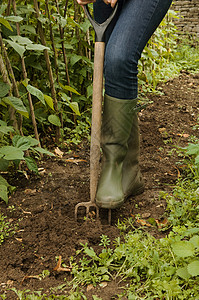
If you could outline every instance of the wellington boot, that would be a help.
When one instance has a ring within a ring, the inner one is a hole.
[[[104,100],[104,108],[102,126],[102,141],[103,159],[101,175],[99,180],[96,198],[96,204],[100,207],[105,208],[109,208],[113,209],[118,207],[122,205],[125,199],[122,184],[123,166],[123,162],[127,153],[128,149],[128,141],[131,133],[132,125],[135,114],[135,107],[138,99],[128,100],[115,98],[105,95]]]
[[[144,184],[139,165],[140,147],[139,129],[138,120],[138,119],[136,112],[133,119],[131,133],[128,142],[128,149],[127,153],[123,162],[123,171],[122,182],[123,190],[125,198],[126,198],[131,195],[137,195],[143,192],[144,190]]]

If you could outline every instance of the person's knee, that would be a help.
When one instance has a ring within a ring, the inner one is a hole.
[[[126,79],[131,78],[135,76],[137,76],[137,68],[138,62],[136,58],[127,54],[127,55],[121,51],[114,51],[112,52],[107,52],[105,58],[105,77],[113,78],[111,79],[114,80],[120,80],[126,78]]]
[[[126,70],[126,60],[123,55],[119,54],[121,53],[116,53],[116,51],[112,52],[106,52],[105,61],[105,75],[108,76],[114,76],[114,77],[119,75],[119,73],[124,71],[125,68]]]

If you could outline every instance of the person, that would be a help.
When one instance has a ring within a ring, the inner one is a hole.
[[[98,23],[102,23],[108,18],[118,1],[118,9],[113,21],[106,31],[105,40],[106,45],[105,49],[104,70],[105,86],[104,105],[102,123],[102,133],[101,140],[103,155],[103,160],[101,174],[99,179],[96,197],[96,203],[99,207],[113,209],[120,207],[128,196],[140,194],[144,191],[144,184],[139,165],[139,147],[140,149],[138,119],[136,110],[138,91],[138,62],[145,46],[152,35],[166,14],[173,0],[76,0],[81,6],[93,2],[94,18]]]

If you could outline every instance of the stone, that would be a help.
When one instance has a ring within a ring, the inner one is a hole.
[[[180,31],[185,32],[189,31],[188,32],[199,35],[199,27],[198,23],[199,15],[199,7],[198,2],[199,0],[189,0],[191,1],[185,0],[175,0],[171,8],[172,9],[176,11],[177,11],[177,15],[180,16],[180,19],[176,20],[174,20],[174,22],[179,29]]]

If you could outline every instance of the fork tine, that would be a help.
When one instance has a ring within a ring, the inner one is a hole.
[[[108,224],[111,225],[111,209],[109,209],[108,212]]]

